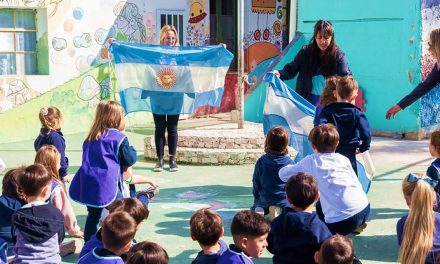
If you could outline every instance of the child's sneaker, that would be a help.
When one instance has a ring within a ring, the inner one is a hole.
[[[362,233],[363,231],[367,226],[366,222],[365,224],[364,222],[362,225],[357,228],[352,232],[353,234],[358,235]]]
[[[159,193],[159,188],[154,187],[150,187],[143,191],[140,191],[136,192],[135,197],[139,199],[140,196],[145,196],[150,200]]]
[[[74,239],[67,242],[64,242],[60,244],[60,256],[63,257],[80,251],[82,247],[82,243],[77,239]]]

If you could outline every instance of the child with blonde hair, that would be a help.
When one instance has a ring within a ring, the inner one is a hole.
[[[57,107],[52,106],[41,108],[39,114],[39,119],[42,125],[42,127],[38,136],[34,142],[35,151],[37,151],[44,145],[53,145],[57,149],[61,156],[60,163],[59,174],[61,182],[70,182],[70,178],[66,177],[68,172],[68,168],[69,164],[68,159],[65,154],[66,147],[65,140],[61,131],[61,126],[63,122],[63,116],[60,110]]]
[[[338,76],[330,76],[330,77],[326,79],[325,86],[320,98],[318,105],[316,107],[314,119],[314,125],[316,126],[318,123],[318,118],[323,108],[328,105],[334,102],[336,102],[337,99],[335,93],[336,93],[336,89],[337,83],[340,77]]]
[[[127,188],[123,184],[149,184],[154,187],[159,187],[152,179],[144,177],[133,175],[131,167],[135,164],[137,157],[135,149],[129,145],[128,139],[124,134],[125,126],[124,111],[121,105],[117,102],[109,100],[100,102],[97,107],[95,116],[89,133],[83,144],[83,150],[82,163],[75,175],[70,186],[69,193],[72,199],[87,206],[88,213],[84,230],[84,236],[86,243],[94,233],[96,233],[101,215],[104,209],[114,201],[123,198]]]
[[[409,214],[402,217],[397,224],[397,236],[400,247],[399,257],[401,264],[411,264],[434,263],[440,251],[440,213],[433,211],[433,204],[435,203],[436,197],[433,187],[437,185],[437,181],[427,177],[419,177],[411,173],[403,180],[402,187],[403,194],[407,204],[410,209]]]
[[[77,220],[63,184],[60,179],[58,172],[59,172],[61,155],[55,147],[51,145],[43,145],[37,152],[34,162],[35,163],[43,164],[51,176],[51,194],[49,200],[54,206],[60,210],[64,217],[64,225],[70,236],[83,238],[83,233],[77,223]]]

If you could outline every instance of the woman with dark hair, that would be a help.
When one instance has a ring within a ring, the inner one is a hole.
[[[325,79],[333,75],[342,76],[351,74],[343,52],[338,47],[335,42],[333,25],[329,21],[323,20],[318,20],[314,27],[314,33],[310,43],[306,45],[300,50],[291,63],[285,65],[283,69],[279,71],[276,70],[273,72],[283,80],[294,79],[298,73],[296,87],[296,91],[309,102],[316,106],[318,104],[320,97],[325,85]]]

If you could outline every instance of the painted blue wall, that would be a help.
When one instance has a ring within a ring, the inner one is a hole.
[[[385,1],[375,0],[363,1],[341,0],[298,0],[298,31],[302,32],[309,38],[313,35],[313,24],[320,19],[331,20],[335,28],[335,41],[345,53],[350,67],[364,92],[366,113],[372,128],[377,131],[402,132],[416,131],[420,129],[418,119],[420,104],[416,103],[398,114],[394,120],[385,120],[385,113],[387,109],[398,102],[402,97],[410,92],[421,80],[421,21],[420,0],[391,0]]]

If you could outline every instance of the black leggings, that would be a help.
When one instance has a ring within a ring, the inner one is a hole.
[[[179,115],[163,115],[153,114],[154,121],[155,125],[155,141],[157,157],[161,159],[164,155],[165,133],[166,129],[168,133],[168,141],[169,155],[175,155],[177,146],[178,137],[177,124],[178,126]]]

